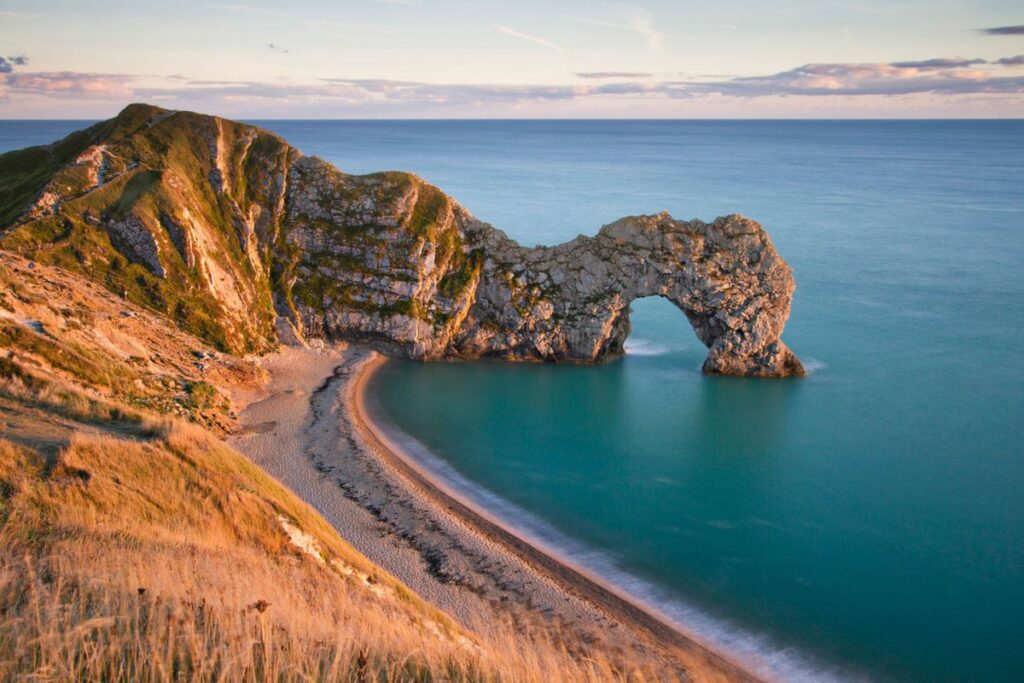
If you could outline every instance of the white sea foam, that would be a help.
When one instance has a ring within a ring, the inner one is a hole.
[[[686,346],[670,346],[640,338],[628,338],[624,344],[624,349],[627,355],[638,356],[658,356],[677,351],[684,350]]]
[[[824,361],[812,357],[808,357],[802,360],[803,366],[808,374],[813,374],[828,367]]]
[[[751,631],[728,619],[713,615],[689,603],[674,593],[621,569],[615,557],[592,548],[560,532],[543,520],[485,488],[468,480],[417,440],[394,427],[383,415],[378,404],[371,411],[374,422],[386,427],[387,437],[448,492],[468,504],[480,514],[526,540],[546,553],[570,564],[602,582],[627,599],[638,604],[695,640],[741,663],[755,674],[768,680],[801,683],[820,683],[860,680],[864,677],[830,664],[813,655],[783,644],[768,635]]]

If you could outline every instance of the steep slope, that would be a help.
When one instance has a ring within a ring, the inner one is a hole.
[[[250,362],[215,352],[168,321],[68,271],[0,252],[0,680],[210,681],[406,680],[585,681],[662,679],[664,663],[645,655],[600,650],[556,629],[523,635],[511,624],[483,622],[475,631],[460,628],[346,543],[319,514],[205,428],[167,416],[186,417],[220,430],[231,425],[230,389],[258,386],[262,375]]]
[[[133,105],[111,120],[72,135],[51,146],[13,152],[0,157],[0,214],[9,218],[2,240],[3,246],[37,259],[81,272],[120,295],[172,316],[182,327],[231,352],[267,350],[273,337],[273,319],[265,260],[255,254],[257,228],[268,233],[267,244],[271,243],[274,220],[262,215],[263,206],[272,214],[284,189],[261,185],[259,180],[295,152],[271,134],[209,117],[183,113],[175,114],[143,105]],[[32,164],[47,171],[22,171]]]
[[[502,625],[475,635],[465,631],[356,552],[310,508],[238,454],[192,425],[142,419],[123,413],[116,419],[60,420],[67,443],[54,452],[0,439],[0,680],[209,681],[430,681],[649,680],[658,675],[650,663],[614,661],[600,653],[572,653],[543,632],[524,637]],[[38,419],[51,420],[55,415],[22,403]]]
[[[222,431],[231,427],[230,408],[223,391],[259,381],[264,372],[251,362],[215,351],[208,344],[183,332],[163,316],[117,297],[101,286],[60,268],[38,264],[8,252],[0,252],[0,365],[23,368],[39,381],[55,386],[71,383],[80,395],[93,399],[185,418]]]
[[[789,313],[794,284],[791,273],[758,223],[735,215],[709,223],[676,221],[666,214],[626,218],[603,228],[595,238],[582,237],[557,247],[524,248],[471,215],[443,192],[411,174],[392,172],[353,177],[314,157],[306,157],[270,132],[213,117],[132,104],[117,117],[46,147],[0,155],[0,247],[84,273],[118,294],[172,316],[179,325],[229,352],[263,351],[280,338],[325,337],[363,340],[414,358],[477,357],[593,362],[622,354],[631,301],[641,296],[662,295],[680,307],[710,351],[705,372],[755,376],[803,375],[803,367],[779,338]]]

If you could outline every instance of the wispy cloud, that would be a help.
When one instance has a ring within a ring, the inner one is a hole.
[[[613,21],[590,18],[582,20],[592,25],[631,32],[641,37],[649,49],[657,49],[661,47],[664,41],[664,34],[655,27],[654,20],[646,10],[630,8],[624,11],[622,20]]]
[[[276,21],[285,22],[295,24],[333,38],[346,39],[350,37],[342,31],[347,28],[352,29],[355,25],[343,24],[318,18],[316,20],[275,9],[271,9],[243,4],[221,3],[208,3],[204,5],[210,9],[243,14],[272,17]]]
[[[690,82],[684,84],[688,91],[748,97],[760,97],[778,95],[829,96],[904,95],[926,93],[954,95],[963,94],[1007,93],[1024,94],[1024,75],[993,74],[992,70],[971,68],[977,65],[987,65],[999,68],[1018,65],[1017,57],[1004,60],[935,59],[915,62],[808,64],[790,70],[763,76],[741,77],[718,81]]]
[[[954,103],[959,96],[996,95],[1013,96],[1024,103],[1024,55],[994,60],[942,58],[891,63],[814,63],[771,74],[711,79],[658,79],[643,72],[615,71],[576,73],[591,82],[548,85],[533,84],[433,83],[379,79],[330,78],[306,83],[255,80],[223,81],[177,77],[157,78],[141,75],[68,72],[26,72],[15,70],[0,74],[0,98],[71,99],[84,103],[149,99],[172,107],[212,110],[245,105],[253,110],[299,110],[302,106],[322,111],[424,114],[460,111],[504,111],[506,107],[545,103],[597,101],[619,103],[702,99],[720,97],[747,100],[784,97],[843,97],[941,95]]]
[[[595,71],[593,72],[576,72],[574,75],[580,78],[589,79],[611,79],[634,78],[650,78],[653,74],[646,72],[612,71]]]
[[[130,96],[133,92],[130,84],[139,80],[138,76],[121,74],[87,73],[64,71],[62,72],[43,72],[9,73],[4,83],[11,92],[59,97],[97,97],[97,98]]]
[[[989,35],[1024,35],[1024,25],[1017,25],[1013,26],[994,27],[979,29],[980,32]]]
[[[978,58],[968,59],[958,57],[956,58],[938,58],[915,61],[908,61],[894,62],[889,65],[900,68],[933,69],[941,69],[958,68],[988,63],[987,60]]]
[[[323,80],[332,96],[356,101],[372,99],[376,101],[387,100],[407,102],[431,102],[437,104],[472,104],[476,103],[534,101],[569,99],[587,94],[584,86],[557,85],[506,84],[442,84],[376,79],[356,79],[334,78]]]
[[[559,52],[565,52],[564,48],[554,43],[543,38],[526,34],[507,26],[495,26],[495,29],[502,33],[516,38],[534,43]]]

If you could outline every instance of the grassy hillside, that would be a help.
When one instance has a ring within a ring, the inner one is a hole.
[[[469,636],[362,557],[337,536],[318,515],[237,454],[195,426],[144,421],[127,433],[118,428],[78,431],[54,456],[5,440],[0,441],[0,680],[29,676],[50,680],[553,680],[610,680],[618,677],[605,662],[579,661],[544,637],[524,638],[500,629]]]
[[[378,328],[420,321],[442,331],[465,306],[468,286],[478,274],[481,257],[467,255],[452,220],[455,203],[441,191],[408,173],[392,172],[352,177],[315,158],[307,158],[273,133],[251,126],[210,116],[135,103],[115,117],[51,144],[0,154],[0,248],[44,264],[59,266],[98,283],[117,296],[168,317],[184,330],[226,353],[268,352],[277,341],[277,316],[299,321],[301,307],[311,319],[330,309],[370,319],[365,335],[382,334]]]
[[[269,350],[274,338],[271,293],[261,255],[247,251],[256,241],[255,230],[273,232],[270,218],[252,214],[251,206],[274,206],[273,177],[296,152],[274,135],[249,126],[185,112],[170,112],[146,105],[131,105],[115,118],[77,132],[53,144],[0,154],[0,245],[35,260],[72,270],[100,283],[118,295],[171,317],[184,329],[224,351],[243,352]]]
[[[172,322],[146,308],[124,300],[104,288],[67,271],[31,262],[11,253],[0,251],[0,367],[15,364],[51,383],[74,385],[82,395],[114,401],[123,406],[183,417],[220,430],[230,427],[230,409],[221,390],[258,381],[263,371],[250,361],[219,353],[208,344],[179,330]]]
[[[522,633],[512,625],[488,623],[471,632],[463,630],[355,551],[312,509],[198,423],[219,430],[231,425],[225,386],[257,382],[260,373],[244,360],[218,355],[165,320],[59,268],[44,267],[0,251],[0,676],[0,680],[193,681],[439,681],[664,680],[663,671],[618,653],[606,655],[564,644],[548,633]]]
[[[71,387],[42,380],[18,364],[7,362],[0,370],[0,421],[15,427],[0,440],[0,679],[151,681],[186,680],[342,680],[365,681],[448,680],[513,681],[654,679],[654,672],[626,671],[602,659],[567,649],[545,633],[523,634],[512,627],[492,624],[475,633],[465,632],[352,549],[317,513],[213,435],[192,423],[149,417],[122,406],[87,398]]]

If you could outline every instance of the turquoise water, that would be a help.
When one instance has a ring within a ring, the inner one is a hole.
[[[478,496],[500,496],[518,522],[722,645],[787,679],[859,678],[931,681],[1024,679],[1024,266],[1024,122],[277,122],[263,122],[309,153],[320,155],[348,172],[409,169],[438,184],[475,213],[526,244],[561,242],[627,214],[668,209],[681,218],[740,212],[764,223],[799,285],[784,339],[814,372],[799,382],[706,378],[697,373],[705,352],[679,312],[662,299],[637,301],[627,358],[601,367],[391,362],[370,387],[389,420],[431,451]],[[0,144],[36,141],[0,122]]]

